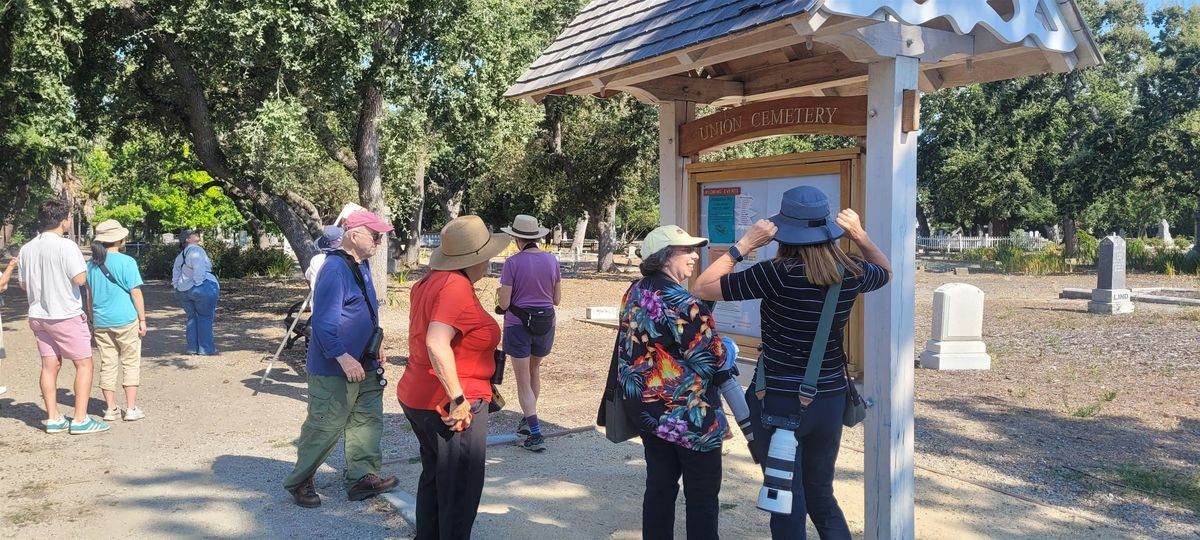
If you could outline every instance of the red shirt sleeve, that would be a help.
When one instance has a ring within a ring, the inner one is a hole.
[[[436,294],[433,300],[430,321],[440,322],[449,325],[464,334],[471,329],[471,325],[467,324],[467,318],[463,316],[465,311],[474,304],[474,290],[464,277],[457,276],[451,276],[446,280],[443,290]]]

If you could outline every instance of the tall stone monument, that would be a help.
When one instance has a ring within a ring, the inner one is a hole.
[[[556,224],[552,230],[551,242],[554,246],[558,246],[562,244],[563,238],[563,229],[561,224]]]
[[[934,292],[932,329],[931,337],[919,359],[919,367],[938,370],[989,369],[991,360],[982,337],[984,294],[979,288],[963,283],[950,283],[938,287]]]
[[[1126,286],[1126,244],[1123,238],[1116,236],[1109,236],[1100,241],[1098,267],[1098,283],[1092,294],[1092,299],[1087,306],[1090,313],[1110,314],[1130,313],[1135,310],[1131,299],[1131,292]]]
[[[1158,238],[1163,241],[1165,247],[1169,249],[1174,247],[1174,241],[1170,233],[1169,225],[1166,219],[1162,219],[1160,222]]]
[[[1194,231],[1192,252],[1197,255],[1200,255],[1200,207],[1197,207],[1193,215],[1194,223]]]

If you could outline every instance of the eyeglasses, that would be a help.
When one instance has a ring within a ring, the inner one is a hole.
[[[375,244],[378,244],[382,241],[383,233],[376,232],[370,231],[370,237]],[[362,232],[369,232],[365,230],[356,230],[352,232],[364,233]]]

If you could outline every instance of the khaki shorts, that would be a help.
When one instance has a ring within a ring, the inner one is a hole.
[[[100,361],[99,376],[99,385],[102,390],[116,391],[119,367],[123,375],[121,386],[138,386],[140,382],[141,338],[138,334],[140,324],[136,322],[120,327],[95,329],[95,338],[97,345],[97,355]]]

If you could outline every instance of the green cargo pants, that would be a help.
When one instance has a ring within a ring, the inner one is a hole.
[[[369,372],[367,379],[359,383],[351,383],[345,377],[308,375],[309,399],[307,416],[297,443],[298,457],[294,470],[284,482],[284,487],[291,490],[312,476],[329,455],[337,441],[344,433],[344,451],[346,467],[343,480],[347,489],[368,474],[378,474],[382,464],[381,444],[383,407],[382,402],[383,388]]]

